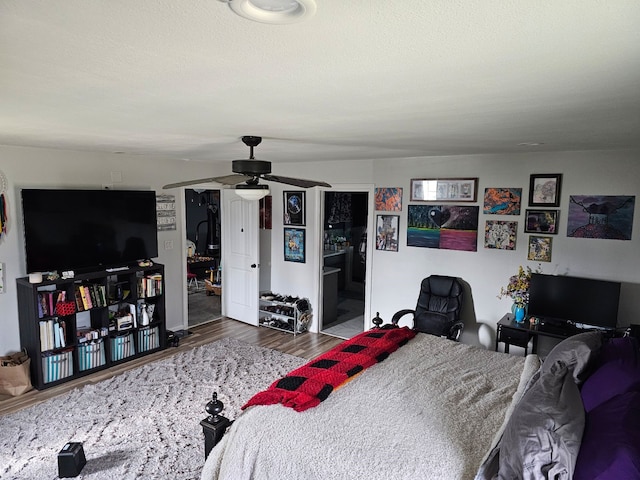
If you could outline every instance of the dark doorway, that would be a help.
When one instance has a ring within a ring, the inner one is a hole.
[[[344,338],[350,338],[364,330],[365,286],[366,260],[365,256],[366,248],[368,209],[368,192],[324,192],[323,303],[323,314],[320,332]]]
[[[221,317],[221,299],[219,286],[221,241],[220,206],[220,190],[185,189],[185,200],[187,243],[186,257],[187,265],[188,315],[188,326],[195,326]]]

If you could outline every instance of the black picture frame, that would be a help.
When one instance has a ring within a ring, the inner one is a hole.
[[[530,177],[529,200],[529,206],[554,207],[558,207],[560,204],[560,199],[562,178],[562,174],[532,174]]]
[[[524,233],[558,234],[558,222],[559,210],[526,209],[525,214],[525,218]]]
[[[306,208],[305,201],[305,191],[284,191],[283,220],[283,225],[305,226],[305,212]]]
[[[399,215],[394,215],[378,214],[376,218],[376,250],[398,252],[400,217]]]
[[[284,236],[283,240],[284,254],[284,261],[302,263],[306,263],[306,233],[305,229],[295,228],[284,228]]]

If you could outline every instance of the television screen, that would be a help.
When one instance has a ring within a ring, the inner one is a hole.
[[[566,276],[557,276],[533,273],[530,281],[528,314],[543,319],[570,321],[588,326],[607,328],[616,328],[617,322],[620,288],[620,282],[616,282]]]
[[[38,272],[77,270],[87,270],[103,267],[128,266],[142,259],[158,257],[155,191],[22,189],[22,199],[27,273]]]

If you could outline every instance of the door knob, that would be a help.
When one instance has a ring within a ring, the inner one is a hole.
[[[251,265],[251,268],[257,268],[257,266],[255,263]]]

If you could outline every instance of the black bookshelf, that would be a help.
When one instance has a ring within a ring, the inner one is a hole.
[[[34,387],[41,390],[135,359],[166,348],[166,317],[164,295],[164,265],[154,264],[149,266],[135,266],[115,271],[98,270],[76,275],[72,278],[60,278],[32,284],[27,277],[17,279],[18,308],[21,344],[31,358],[31,377]]]

